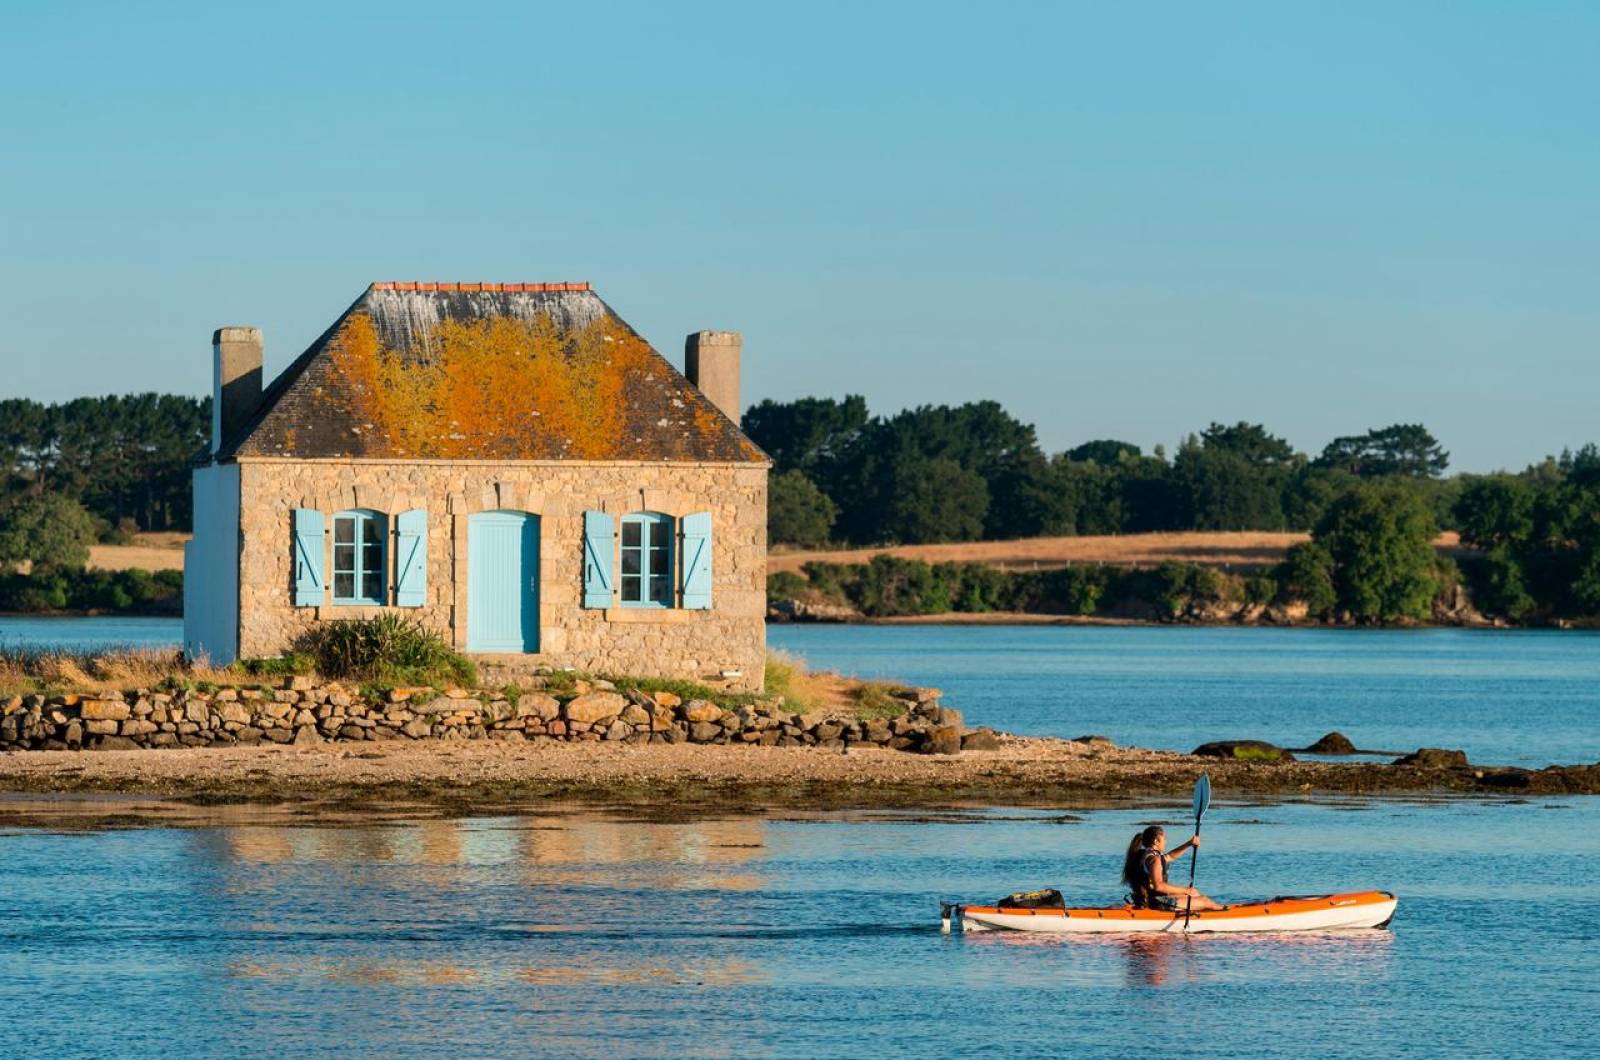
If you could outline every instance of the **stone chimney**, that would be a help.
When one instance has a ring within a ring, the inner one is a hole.
[[[736,424],[740,423],[742,411],[740,400],[740,360],[742,341],[740,333],[729,331],[702,331],[688,335],[686,340],[685,373],[687,379]]]
[[[213,455],[220,451],[225,439],[231,439],[256,410],[260,402],[262,389],[263,335],[256,327],[224,327],[216,330],[213,337],[213,362],[214,372],[211,451]]]

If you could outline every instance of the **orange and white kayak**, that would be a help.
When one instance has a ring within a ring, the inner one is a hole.
[[[1118,906],[1101,908],[1049,908],[1027,909],[945,903],[942,909],[942,931],[974,932],[1002,930],[1067,934],[1090,933],[1142,933],[1267,932],[1318,931],[1386,927],[1396,913],[1397,896],[1381,890],[1328,895],[1283,897],[1192,914]]]

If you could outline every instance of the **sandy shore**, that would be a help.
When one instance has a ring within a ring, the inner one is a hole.
[[[1323,794],[1411,795],[1434,793],[1497,795],[1600,793],[1600,765],[1528,770],[1485,768],[1427,770],[1368,763],[1251,763],[1050,739],[1005,738],[1000,750],[943,757],[858,747],[846,754],[819,748],[565,743],[513,744],[479,741],[336,744],[305,748],[269,746],[98,752],[17,752],[0,756],[0,790],[16,793],[114,793],[182,800],[191,804],[286,803],[335,811],[410,804],[467,813],[495,812],[554,800],[669,815],[782,808],[922,807],[957,804],[1078,805],[1185,795],[1202,769],[1210,772],[1217,790],[1232,796],[1284,797]]]

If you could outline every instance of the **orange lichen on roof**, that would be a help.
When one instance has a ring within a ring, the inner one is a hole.
[[[398,458],[483,459],[526,448],[530,439],[553,443],[561,456],[576,459],[606,459],[627,448],[626,379],[651,370],[657,358],[644,341],[609,314],[570,331],[559,330],[547,315],[524,320],[505,316],[473,320],[444,320],[430,336],[424,350],[408,353],[385,348],[369,315],[354,312],[328,347],[332,360],[349,384],[351,411],[365,426],[364,448]],[[696,415],[695,429],[705,429]]]

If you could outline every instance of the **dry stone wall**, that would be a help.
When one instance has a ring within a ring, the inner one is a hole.
[[[439,461],[398,462],[241,460],[240,657],[278,656],[318,621],[369,616],[389,609],[413,617],[442,634],[460,650],[467,650],[468,520],[472,514],[498,509],[540,516],[538,654],[483,656],[498,666],[530,670],[542,665],[591,672],[634,673],[716,681],[739,690],[760,690],[765,660],[766,469],[762,466],[559,462],[503,465]],[[425,605],[415,609],[325,604],[317,608],[292,605],[291,512],[296,507],[319,509],[328,517],[339,511],[364,507],[390,515],[419,507],[428,513],[428,572]],[[618,517],[649,510],[677,517],[709,510],[713,523],[712,609],[582,608],[583,511],[600,509]]]
[[[907,690],[902,716],[865,720],[824,713],[799,714],[786,709],[781,697],[769,697],[731,711],[703,698],[685,701],[668,692],[621,691],[606,681],[583,682],[559,695],[536,686],[519,691],[403,689],[367,695],[341,684],[314,685],[309,679],[291,678],[280,688],[226,688],[209,691],[188,690],[16,696],[0,703],[0,750],[117,750],[262,744],[315,744],[330,741],[465,740],[729,744],[838,748],[870,744],[908,752],[946,753],[998,747],[997,736],[988,730],[964,731],[960,712],[940,705],[936,690]]]

